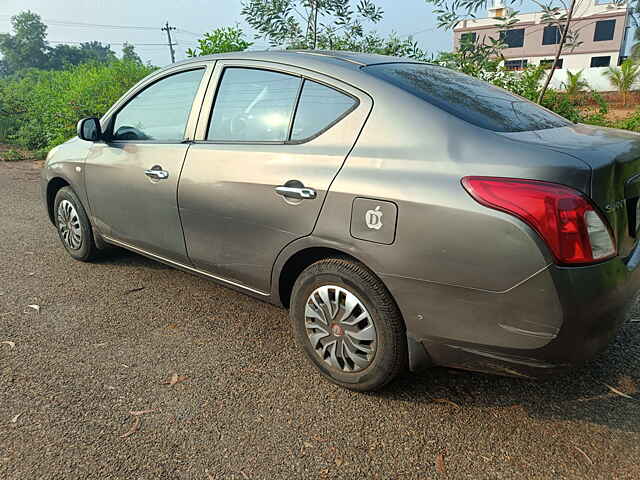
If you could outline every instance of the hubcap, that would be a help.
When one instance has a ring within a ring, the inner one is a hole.
[[[362,302],[352,293],[342,287],[327,285],[318,288],[311,294],[306,303],[305,310],[305,328],[310,342],[317,355],[326,363],[333,368],[347,372],[355,372],[367,368],[373,360],[376,351],[377,337],[375,326],[371,317]]]
[[[62,200],[58,206],[57,217],[58,228],[62,239],[65,245],[72,250],[78,250],[82,245],[82,229],[77,212],[72,203],[67,200]]]

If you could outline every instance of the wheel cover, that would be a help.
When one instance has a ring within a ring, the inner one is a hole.
[[[77,250],[81,248],[83,239],[82,234],[82,229],[77,211],[72,203],[67,200],[62,200],[58,206],[57,215],[57,219],[58,229],[62,240],[66,247],[73,250]]]
[[[332,285],[326,285],[316,289],[308,298],[305,307],[305,329],[312,347],[321,360],[333,368],[345,372],[355,372],[366,369],[372,362],[376,352],[377,344],[377,335],[374,322],[364,305],[356,296],[344,288]]]

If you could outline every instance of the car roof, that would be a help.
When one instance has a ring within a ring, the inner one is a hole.
[[[400,57],[345,51],[315,50],[276,50],[272,51],[246,51],[202,56],[192,58],[167,66],[167,68],[196,62],[220,60],[247,60],[277,62],[301,67],[314,68],[322,68],[340,67],[355,70],[365,66],[387,63],[419,63],[415,60]]]

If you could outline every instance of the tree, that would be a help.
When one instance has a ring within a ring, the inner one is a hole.
[[[11,17],[11,24],[15,35],[7,34],[0,34],[0,53],[3,57],[4,69],[6,73],[13,73],[26,68],[41,68],[46,62],[46,52],[47,48],[46,37],[47,26],[42,21],[40,16],[30,11],[27,11]]]
[[[366,39],[363,22],[379,23],[383,16],[383,10],[375,5],[373,0],[359,0],[354,8],[352,0],[247,0],[242,3],[242,14],[251,27],[258,32],[257,37],[267,39],[272,46],[283,46],[287,48],[308,49],[332,49],[344,44],[358,44]]]
[[[603,73],[609,80],[614,87],[616,87],[621,94],[623,102],[623,106],[627,106],[627,96],[629,91],[631,91],[634,85],[640,78],[640,65],[635,64],[632,59],[628,59],[623,62],[619,68],[615,67],[608,67],[606,71]]]
[[[93,61],[102,63],[111,61],[116,58],[115,53],[111,50],[109,45],[103,45],[99,42],[95,41],[91,42],[83,43],[79,46],[65,45],[58,45],[55,47],[47,49],[47,63],[38,67],[43,69],[60,70],[84,63]]]
[[[567,80],[562,84],[566,94],[573,100],[576,95],[581,91],[590,87],[587,81],[582,78],[583,70],[573,73],[567,70]]]
[[[225,27],[216,29],[210,33],[206,33],[202,38],[198,40],[199,46],[195,49],[188,49],[186,53],[188,57],[193,57],[212,54],[233,52],[238,51],[243,51],[250,47],[253,43],[247,41],[244,37],[244,32],[237,26],[232,27]]]
[[[125,42],[122,48],[122,59],[126,61],[131,61],[142,65],[142,61],[138,54],[135,51],[135,47],[131,44]]]

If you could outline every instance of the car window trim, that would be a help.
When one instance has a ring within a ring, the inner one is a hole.
[[[187,132],[195,133],[196,126],[204,98],[204,94],[211,78],[212,68],[212,64],[197,64],[174,69],[164,72],[156,77],[151,77],[137,89],[124,99],[123,103],[117,105],[115,110],[108,112],[108,117],[106,120],[106,127],[104,131],[107,137],[103,140],[107,143],[119,145],[122,144],[156,144],[177,145],[192,142]],[[120,112],[134,99],[140,94],[157,83],[172,76],[198,70],[203,70],[203,74],[195,96],[191,106],[185,127],[185,132],[182,139],[160,140],[134,140],[112,139],[114,122]],[[196,109],[199,111],[192,129],[189,128]]]
[[[301,73],[296,73],[275,67],[259,65],[250,65],[234,62],[229,65],[222,64],[222,69],[218,77],[211,105],[204,135],[207,136],[212,122],[214,109],[226,70],[232,68],[236,68],[267,71],[296,77],[301,80],[298,90],[294,108],[289,123],[287,139],[283,141],[262,141],[256,140],[252,141],[230,140],[210,140],[206,138],[195,140],[192,143],[203,144],[242,145],[299,145],[307,143],[317,138],[339,123],[359,107],[361,103],[360,98],[340,88],[321,80],[309,77]],[[345,95],[354,100],[354,105],[322,130],[307,138],[298,140],[291,140],[292,131],[301,97],[304,85],[306,81],[314,82],[327,87]],[[212,79],[215,73],[212,72]]]

